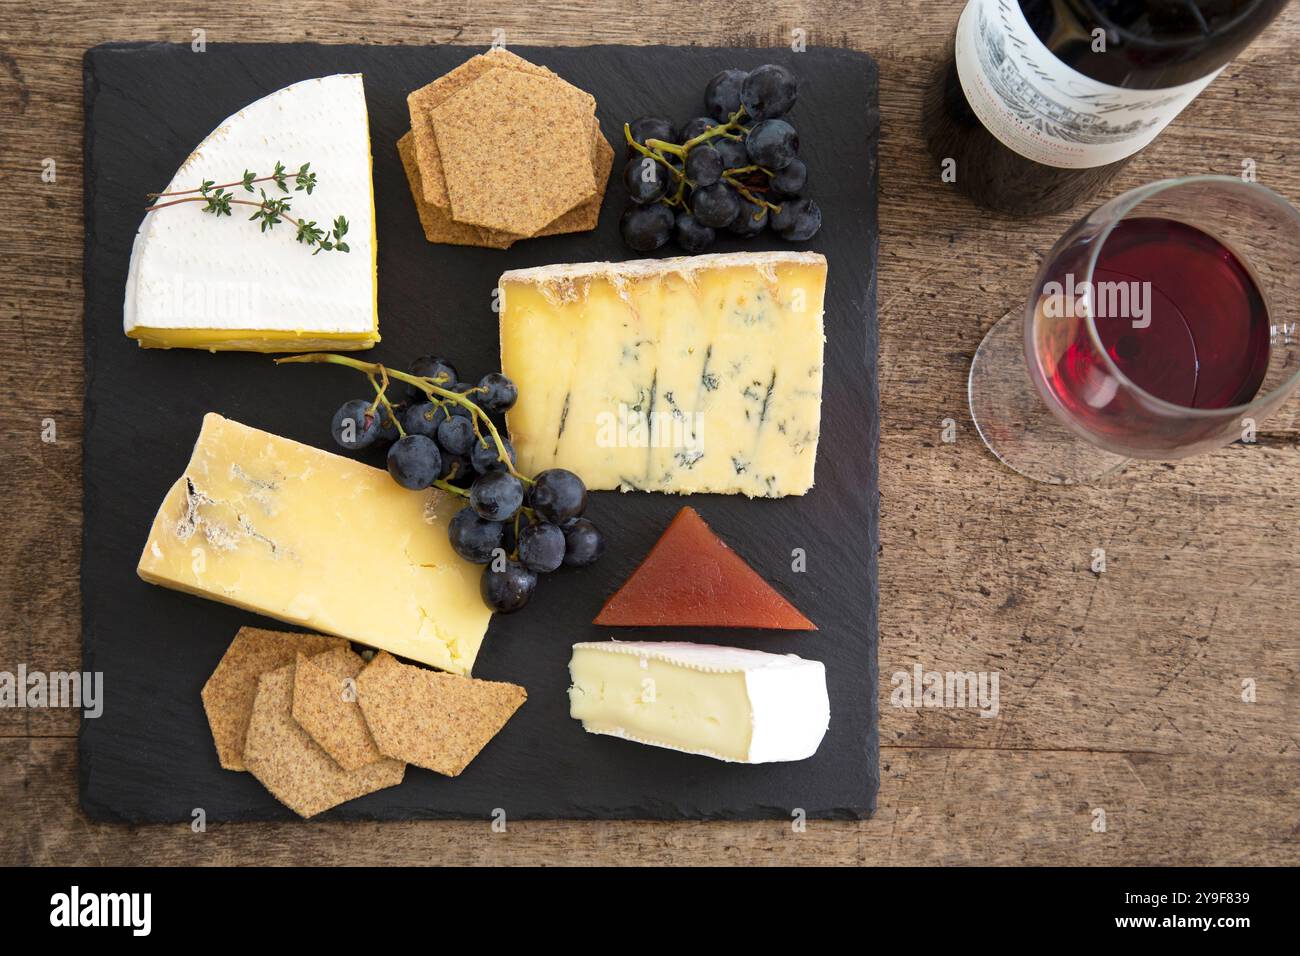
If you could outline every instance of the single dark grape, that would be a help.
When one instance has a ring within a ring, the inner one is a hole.
[[[580,567],[592,564],[603,554],[605,547],[603,537],[596,526],[587,518],[577,518],[564,531],[566,549],[563,563],[567,566]]]
[[[397,440],[401,434],[398,428],[397,421],[393,414],[388,408],[380,406],[378,413],[380,420],[380,425],[376,440],[382,442],[392,442]],[[400,414],[399,407],[395,406],[395,410]]]
[[[475,440],[473,426],[469,420],[461,417],[448,417],[438,425],[436,439],[441,449],[453,456],[464,456],[468,454]]]
[[[694,191],[691,200],[691,211],[695,219],[700,225],[712,228],[726,228],[737,218],[741,208],[741,198],[734,188],[726,183],[717,183],[711,186],[701,188]]]
[[[432,439],[423,435],[408,435],[401,438],[390,447],[387,457],[387,467],[390,474],[402,487],[412,490],[420,490],[428,487],[440,476],[442,467],[439,449]]]
[[[417,357],[411,364],[410,374],[420,377],[436,379],[434,383],[448,389],[458,381],[458,373],[454,366],[444,358],[430,355]],[[412,401],[427,401],[427,393],[415,386],[408,386],[408,391]]]
[[[758,123],[751,127],[746,137],[745,143],[747,152],[752,163],[774,171],[783,169],[795,159],[799,146],[799,140],[796,129],[783,119],[768,119]]]
[[[683,144],[708,131],[718,124],[715,120],[709,117],[697,117],[688,121],[681,129],[680,133]]]
[[[470,459],[473,469],[481,474],[504,469],[504,465],[501,460],[495,443],[490,434],[485,431],[480,439],[476,439],[472,444],[470,451]],[[508,439],[502,437],[502,443],[510,460],[511,464],[515,464],[516,458],[512,445]]]
[[[584,513],[587,503],[587,487],[576,474],[565,469],[554,468],[545,470],[536,475],[529,494],[531,506],[544,520],[557,523]]]
[[[523,486],[519,479],[504,471],[493,471],[479,476],[471,486],[469,500],[471,506],[478,515],[488,520],[503,521],[510,519],[519,509],[523,502],[524,492]]]
[[[779,233],[783,230],[791,227],[794,223],[796,212],[795,197],[790,197],[781,202],[777,210],[772,212],[769,218],[769,224],[773,232]]]
[[[465,507],[456,513],[449,523],[448,534],[452,548],[464,560],[477,564],[486,564],[492,559],[494,550],[502,546],[503,530],[504,526],[501,522],[485,520],[470,507]]]
[[[766,227],[768,220],[768,207],[753,203],[741,197],[741,211],[734,221],[729,227],[729,231],[739,236],[748,238],[758,235]]]
[[[438,356],[426,355],[413,360],[411,367],[411,374],[421,377],[433,379],[435,384],[445,388],[449,388],[458,382],[459,378],[456,368],[449,360]]]
[[[807,165],[800,159],[796,157],[787,165],[772,176],[769,182],[769,187],[777,196],[794,197],[799,195],[806,187],[808,172]]]
[[[660,203],[649,205],[632,205],[623,214],[620,226],[622,237],[628,247],[639,252],[648,252],[659,248],[665,244],[670,237],[674,219],[672,211]]]
[[[748,116],[756,120],[763,120],[783,116],[793,108],[797,99],[798,85],[796,78],[790,71],[779,65],[769,64],[760,67],[749,73],[742,84],[740,98]]]
[[[677,214],[674,229],[674,237],[677,244],[681,249],[689,254],[698,254],[705,251],[715,240],[716,234],[714,229],[700,224],[691,213],[683,211]]]
[[[502,413],[514,406],[518,396],[518,390],[513,381],[503,374],[498,372],[490,372],[479,381],[479,387],[485,390],[477,402],[481,408],[491,413]]]
[[[491,610],[498,613],[511,613],[520,609],[526,605],[537,585],[537,575],[516,561],[508,561],[501,570],[497,570],[490,564],[485,568],[481,581],[481,594],[484,601]]]
[[[730,138],[725,136],[719,136],[712,139],[708,142],[721,156],[725,170],[736,169],[750,165],[747,151],[743,140]]]
[[[724,122],[742,106],[742,88],[748,76],[747,72],[737,69],[729,69],[716,74],[707,84],[704,97],[705,112],[716,120]]]
[[[336,443],[348,451],[356,451],[369,447],[378,437],[380,429],[379,416],[371,413],[371,402],[361,399],[347,401],[335,412],[331,424],[331,433]]]
[[[671,175],[663,165],[650,157],[637,155],[627,161],[623,175],[624,183],[629,199],[638,204],[654,203],[663,197],[667,191]]]
[[[687,154],[685,166],[685,176],[697,186],[704,187],[716,183],[720,178],[724,168],[721,154],[709,144],[705,143],[692,148]]]
[[[409,435],[416,434],[431,438],[435,437],[438,426],[441,422],[446,420],[448,416],[444,408],[428,401],[410,405],[403,414],[402,423],[405,432]]]
[[[443,468],[440,477],[458,487],[466,487],[478,477],[467,456],[450,454],[444,451],[442,455]]]
[[[647,140],[654,139],[672,143],[677,143],[676,132],[671,122],[662,118],[647,116],[643,116],[629,123],[630,132],[634,141],[642,146],[646,145]],[[641,156],[630,144],[627,151],[630,156]]]
[[[541,522],[529,525],[521,531],[518,538],[518,551],[519,559],[529,570],[539,573],[549,573],[560,567],[563,562],[566,548],[565,535],[557,525],[547,522]]]
[[[771,223],[773,229],[784,239],[791,241],[805,241],[817,233],[822,223],[822,213],[816,201],[806,198],[792,198],[783,201],[778,212],[773,213]]]

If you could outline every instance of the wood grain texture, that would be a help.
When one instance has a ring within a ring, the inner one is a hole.
[[[76,742],[65,738],[0,739],[0,798],[19,823],[0,827],[0,859],[17,864],[98,865],[146,861],[163,865],[505,865],[603,865],[632,862],[655,866],[697,862],[730,865],[1086,865],[1134,863],[1179,865],[1271,864],[1292,858],[1297,834],[1293,804],[1298,758],[1216,757],[949,748],[883,748],[881,802],[870,822],[809,821],[801,832],[788,822],[722,823],[507,821],[505,832],[493,832],[490,822],[223,824],[197,831],[189,825],[122,827],[88,824],[65,794],[75,790]]]
[[[498,835],[476,824],[298,825],[127,828],[88,824],[76,809],[74,716],[66,711],[0,710],[0,807],[0,862],[321,863],[727,862],[732,863],[1300,863],[1296,826],[1300,771],[1299,568],[1300,402],[1263,425],[1259,441],[1174,465],[1142,462],[1098,488],[1064,489],[1033,485],[997,465],[974,434],[964,400],[969,359],[985,330],[1020,301],[1042,256],[1073,215],[1023,222],[985,214],[941,186],[917,128],[921,95],[956,22],[960,0],[785,4],[774,24],[770,4],[705,0],[687,17],[672,3],[451,4],[324,2],[303,22],[288,2],[100,6],[76,0],[35,16],[15,0],[0,0],[0,374],[6,532],[0,542],[0,670],[78,666],[81,400],[81,53],[107,39],[188,40],[201,27],[210,43],[232,40],[487,44],[500,28],[510,43],[671,43],[784,45],[797,27],[812,43],[865,49],[880,61],[882,122],[880,291],[882,428],[881,683],[884,776],[876,818],[861,824],[817,823],[800,835],[774,824],[521,823]],[[1300,92],[1300,9],[1294,5],[1113,183],[1108,195],[1163,175],[1237,171],[1253,158],[1260,181],[1300,202],[1300,144],[1293,123]],[[890,708],[890,675],[919,663],[929,670],[999,670],[1002,708],[996,719],[955,711]],[[1106,548],[1107,571],[1091,572],[1092,549]],[[945,417],[959,425],[955,444],[940,441]],[[40,441],[45,418],[58,428],[55,444]],[[40,179],[46,158],[56,161],[57,182]],[[1241,701],[1244,680],[1255,681],[1257,702]],[[1106,833],[1091,830],[1098,806],[1106,811]],[[853,109],[829,91],[821,108]]]

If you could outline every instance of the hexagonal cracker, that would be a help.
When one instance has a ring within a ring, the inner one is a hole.
[[[593,120],[594,134],[592,159],[593,173],[596,183],[596,194],[590,199],[566,213],[542,229],[536,236],[544,236],[589,231],[596,227],[614,162],[615,152],[600,131],[599,124]]]
[[[337,649],[309,658],[301,653],[297,656],[293,687],[292,715],[297,723],[345,770],[357,770],[383,759],[368,729],[356,699],[355,679],[367,663],[350,649]]]
[[[517,238],[491,232],[472,225],[452,221],[449,208],[432,205],[427,200],[423,189],[421,169],[415,158],[413,133],[407,132],[397,143],[398,153],[405,171],[421,225],[427,241],[434,243],[490,247],[505,249]]]
[[[344,638],[243,627],[238,632],[203,688],[201,696],[221,765],[228,770],[246,771],[243,756],[246,735],[261,675],[295,661],[299,652],[312,655],[333,649],[350,647]]]
[[[412,148],[420,170],[421,186],[427,204],[447,210],[449,202],[438,149],[429,112],[468,86],[483,74],[493,69],[511,69],[535,75],[558,78],[551,70],[532,63],[502,48],[493,48],[468,60],[444,75],[407,95],[411,123]]]
[[[431,112],[454,219],[491,229],[528,237],[590,198],[597,192],[590,149],[574,149],[573,143],[591,143],[591,113],[586,109],[590,97],[563,81],[495,68]]]
[[[332,807],[378,790],[399,785],[405,777],[405,763],[385,759],[353,771],[344,770],[292,717],[295,664],[289,664],[261,676],[249,725],[245,754],[247,768],[277,799],[304,818],[309,818]]]
[[[378,654],[357,678],[358,699],[367,724],[379,750],[387,756],[449,776],[457,776],[500,731],[527,698],[526,690],[519,685],[459,676],[401,663],[385,651]]]

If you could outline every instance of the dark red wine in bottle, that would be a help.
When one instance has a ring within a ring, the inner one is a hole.
[[[1286,6],[1287,0],[969,0],[959,19],[950,55],[926,95],[922,125],[930,150],[960,190],[981,205],[1015,215],[1030,216],[1063,211],[1092,196],[1147,144]]]

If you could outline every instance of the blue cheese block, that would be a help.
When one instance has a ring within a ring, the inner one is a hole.
[[[726,254],[615,263],[559,265],[506,272],[500,280],[502,370],[517,384],[520,398],[507,419],[521,469],[530,474],[556,466],[576,472],[592,490],[643,490],[686,494],[705,492],[765,497],[805,494],[812,486],[820,424],[823,365],[823,305],[827,266],[823,255],[805,252]]]

